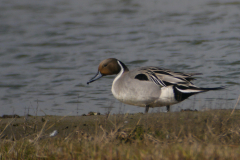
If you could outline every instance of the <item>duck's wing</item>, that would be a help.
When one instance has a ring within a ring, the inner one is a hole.
[[[198,73],[188,73],[190,74],[178,72],[174,72],[170,70],[156,67],[143,67],[139,69],[139,74],[136,75],[135,78],[141,80],[147,80],[151,81],[156,84],[162,87],[165,87],[171,85],[178,85],[187,87],[191,86],[195,87],[190,81],[195,79],[191,76],[198,75],[200,74]]]
[[[206,88],[201,88],[194,85],[189,81],[193,80],[195,79],[191,76],[198,75],[200,74],[198,73],[192,73],[186,74],[188,73],[174,72],[166,69],[155,67],[143,67],[138,70],[137,74],[135,74],[135,79],[150,81],[161,87],[163,87],[172,86],[173,88],[175,99],[178,101],[182,101],[192,95],[212,90],[218,90],[223,89],[226,87]]]

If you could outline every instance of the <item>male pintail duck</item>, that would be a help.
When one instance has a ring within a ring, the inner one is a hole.
[[[170,70],[157,67],[143,67],[137,68],[131,71],[127,67],[124,63],[114,58],[110,58],[102,61],[99,65],[98,69],[98,73],[91,79],[86,83],[88,84],[95,81],[103,76],[117,74],[116,78],[114,80],[112,86],[112,92],[115,98],[122,102],[127,104],[136,106],[145,107],[145,113],[147,113],[150,107],[159,107],[166,106],[168,112],[170,109],[170,105],[178,103],[195,94],[204,92],[214,90],[224,89],[224,87],[210,88],[200,88],[194,85],[190,82],[195,79],[191,76],[198,75],[200,73],[183,73],[170,71]]]

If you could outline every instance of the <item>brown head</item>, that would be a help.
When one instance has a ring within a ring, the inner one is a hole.
[[[102,76],[109,75],[118,74],[121,70],[121,65],[124,70],[124,71],[128,71],[128,68],[120,61],[114,58],[110,58],[103,60],[99,65],[98,69],[98,73],[91,79],[86,83],[88,84],[102,77]]]
[[[109,75],[118,74],[120,72],[121,68],[118,63],[117,60],[118,59],[113,58],[109,58],[104,60],[99,64],[99,65],[98,69],[102,75]]]

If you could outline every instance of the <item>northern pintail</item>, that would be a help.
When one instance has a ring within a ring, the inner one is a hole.
[[[86,83],[88,84],[99,79],[104,76],[109,75],[117,74],[117,75],[113,82],[112,87],[112,92],[115,98],[122,102],[127,104],[136,106],[145,107],[145,112],[147,113],[150,107],[159,107],[166,106],[168,112],[170,109],[170,105],[172,105],[180,102],[195,94],[204,92],[212,90],[217,90],[222,89],[225,87],[209,88],[200,88],[194,85],[191,81],[195,79],[191,76],[198,75],[200,73],[188,73],[174,72],[170,70],[157,67],[143,67],[137,68],[131,71],[127,67],[124,63],[114,58],[110,58],[102,61],[99,65],[97,74],[91,79]]]

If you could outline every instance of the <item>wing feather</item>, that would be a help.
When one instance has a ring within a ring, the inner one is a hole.
[[[198,75],[201,73],[188,73],[174,72],[170,70],[156,67],[143,67],[139,69],[140,73],[146,75],[150,81],[151,81],[157,85],[163,87],[171,85],[176,85],[188,87],[191,86],[196,87],[190,81],[195,79],[191,76]]]

